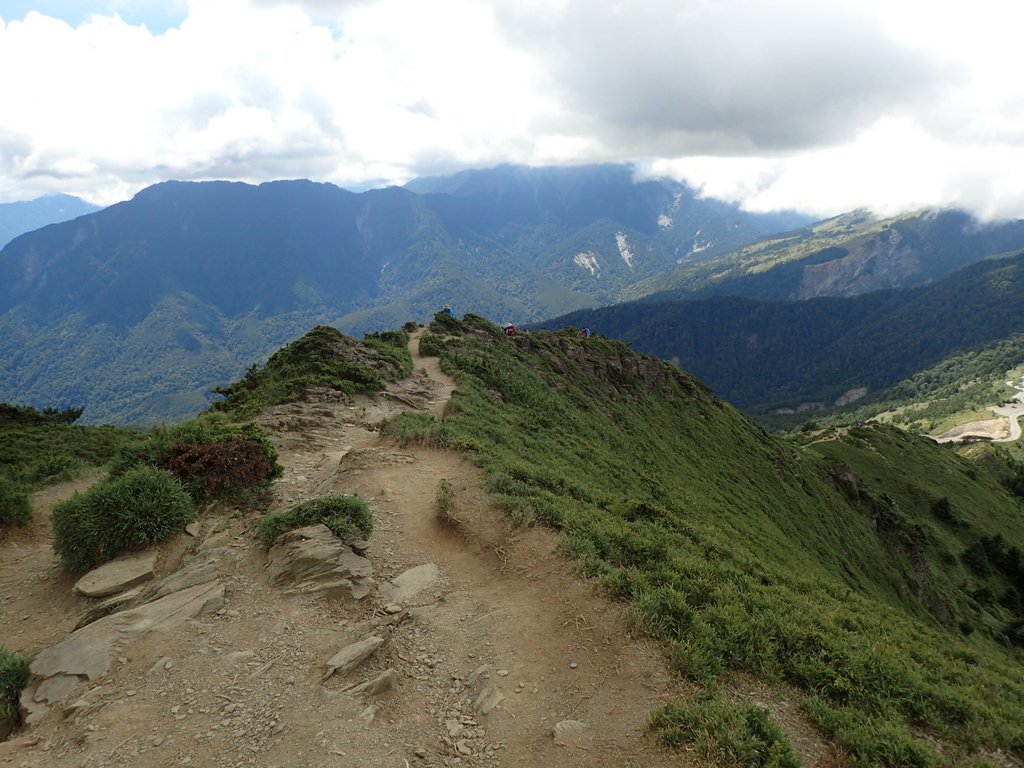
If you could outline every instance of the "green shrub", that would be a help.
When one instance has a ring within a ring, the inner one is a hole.
[[[696,747],[702,765],[717,766],[741,766],[745,768],[798,768],[799,763],[791,744],[783,731],[771,718],[764,708],[749,704],[734,704],[718,696],[708,696],[691,703],[673,702],[655,711],[651,717],[650,726],[659,733],[666,746],[677,747],[690,744]]]
[[[380,435],[395,438],[402,447],[413,444],[429,447],[451,447],[451,439],[445,422],[439,420],[433,415],[420,412],[405,411],[399,413],[383,422],[380,427]]]
[[[444,349],[444,342],[441,336],[430,333],[425,333],[419,338],[418,349],[419,355],[423,357],[439,357],[442,353]]]
[[[9,481],[0,476],[0,528],[15,525],[23,526],[28,524],[32,517],[32,510],[28,495],[17,488]]]
[[[335,328],[321,325],[279,350],[269,358],[264,367],[252,366],[242,379],[226,387],[215,388],[214,392],[224,396],[224,400],[213,405],[212,410],[244,414],[254,413],[268,406],[301,400],[311,388],[331,389],[350,395],[376,392],[384,389],[384,381],[402,378],[412,371],[412,360],[406,348],[407,335],[403,330],[370,335],[364,343],[345,336]]]
[[[340,537],[357,533],[366,539],[371,535],[374,524],[373,511],[365,501],[357,496],[341,495],[334,495],[300,504],[283,513],[265,515],[258,525],[259,542],[265,549],[269,549],[280,534],[289,530],[322,523],[336,535]]]
[[[27,682],[29,674],[29,661],[25,656],[11,651],[0,644],[0,739],[4,738],[5,734],[17,729],[21,723],[19,700],[21,693]]]
[[[428,327],[433,332],[439,334],[448,334],[461,335],[465,328],[463,323],[458,319],[443,312],[438,312]]]
[[[103,563],[125,552],[146,547],[174,535],[197,516],[192,501],[179,481],[169,472],[153,467],[141,466],[130,469],[120,476],[109,478],[83,493],[78,493],[53,508],[53,548],[69,571],[81,571]]]

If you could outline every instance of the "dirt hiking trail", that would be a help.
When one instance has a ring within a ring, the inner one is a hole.
[[[82,682],[66,702],[0,746],[0,763],[22,767],[187,766],[218,768],[257,766],[286,768],[460,766],[614,766],[618,768],[697,765],[694,753],[666,751],[645,728],[651,709],[675,695],[693,695],[667,670],[662,647],[631,634],[624,609],[573,573],[547,530],[512,527],[505,514],[487,504],[479,471],[453,451],[397,446],[376,432],[381,419],[412,407],[441,415],[454,385],[433,359],[415,353],[417,334],[409,345],[419,372],[380,397],[290,404],[269,409],[259,420],[273,434],[286,474],[276,483],[274,511],[333,493],[359,494],[374,507],[377,522],[365,553],[379,587],[411,568],[433,564],[416,594],[395,605],[374,589],[362,600],[270,587],[266,573],[267,556],[253,534],[257,517],[210,511],[202,514],[196,537],[184,534],[161,547],[156,576],[174,571],[188,552],[225,552],[216,565],[225,587],[223,608],[182,622],[174,631],[146,633],[119,651],[105,677]],[[88,485],[90,478],[37,494],[35,524],[0,541],[0,643],[32,656],[69,634],[95,600],[72,593],[73,579],[61,573],[49,545],[48,510],[53,503]],[[328,675],[327,662],[341,650],[374,634],[385,642],[344,679]],[[444,478],[452,486],[454,526],[439,522],[434,511],[437,487]],[[806,764],[815,764],[823,751],[812,735],[796,741]],[[380,692],[357,697],[344,689],[370,680],[384,680]],[[557,740],[552,730],[565,720],[586,724],[560,727]]]

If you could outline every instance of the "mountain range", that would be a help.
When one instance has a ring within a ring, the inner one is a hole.
[[[755,242],[729,253],[696,262],[684,262],[638,283],[626,294],[631,298],[648,297],[655,300],[717,296],[743,296],[765,300],[801,300],[825,296],[852,296],[884,289],[905,288],[926,284],[986,258],[1014,253],[1024,248],[1024,220],[982,224],[961,210],[931,210],[882,219],[860,210]]]
[[[73,196],[60,194],[40,197],[32,200],[7,203],[0,203],[0,249],[18,236],[51,224],[65,221],[100,210],[99,206],[94,205]]]
[[[85,403],[87,420],[144,421],[180,418],[205,406],[213,386],[226,381],[311,325],[328,322],[356,335],[429,315],[444,303],[517,321],[535,320],[574,308],[615,301],[622,290],[682,259],[720,253],[806,220],[794,215],[758,216],[717,201],[701,199],[685,186],[668,180],[635,182],[630,167],[593,166],[571,169],[530,169],[506,167],[356,194],[328,184],[294,181],[261,184],[165,182],[141,191],[132,199],[84,217],[23,235],[0,251],[0,353],[8,361],[0,378],[0,399],[30,404]]]
[[[39,407],[84,405],[87,422],[143,423],[184,418],[209,405],[212,391],[314,324],[329,324],[355,336],[428,316],[444,303],[504,321],[588,324],[689,367],[727,398],[756,413],[833,401],[851,389],[882,387],[937,361],[936,355],[1020,329],[985,312],[986,332],[954,328],[959,321],[978,325],[977,307],[990,301],[983,279],[944,289],[947,294],[920,294],[963,266],[1024,247],[1024,224],[1015,221],[982,226],[960,211],[929,212],[880,221],[859,212],[817,223],[793,214],[754,215],[669,180],[638,180],[629,166],[600,165],[569,168],[497,167],[359,193],[311,181],[161,183],[109,208],[21,235],[0,251],[0,358],[0,400]],[[923,320],[934,315],[946,339],[913,353],[891,338],[916,335]],[[878,356],[871,349],[883,340],[895,354]],[[643,299],[595,314],[588,308]],[[824,297],[859,295],[861,303]]]

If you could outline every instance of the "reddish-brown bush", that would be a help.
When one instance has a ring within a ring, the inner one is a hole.
[[[273,465],[262,445],[254,440],[240,439],[202,444],[178,443],[171,446],[167,457],[161,465],[181,479],[197,498],[218,498],[236,489],[259,485],[270,480],[273,475]]]

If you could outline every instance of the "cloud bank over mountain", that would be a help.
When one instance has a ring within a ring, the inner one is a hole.
[[[669,174],[758,211],[792,207],[823,215],[862,206],[887,213],[928,206],[964,206],[986,218],[1024,215],[1024,88],[1012,59],[1016,31],[1024,27],[1024,7],[1010,0],[982,0],[967,10],[953,2],[813,0],[645,0],[630,4],[601,0],[441,0],[428,4],[407,0],[227,0],[158,8],[145,0],[97,3],[91,16],[58,1],[0,12],[0,69],[19,74],[0,82],[0,200],[23,199],[58,190],[112,202],[162,178],[266,180],[306,177],[358,188],[507,162],[533,165],[634,160],[645,172]],[[178,8],[180,22],[168,21],[169,8]]]

